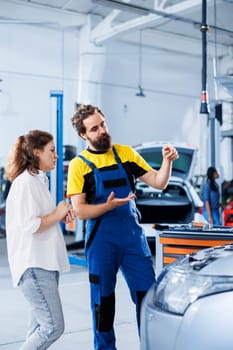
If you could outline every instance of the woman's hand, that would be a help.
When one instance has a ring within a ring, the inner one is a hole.
[[[41,223],[37,231],[35,231],[39,233],[52,226],[60,221],[67,223],[72,220],[74,216],[72,208],[72,206],[64,200],[60,202],[52,213],[43,217],[41,217]]]
[[[58,221],[61,221],[66,222],[66,217],[69,218],[73,217],[72,216],[72,211],[71,213],[72,207],[72,206],[64,200],[60,202],[59,203],[55,209],[55,213],[58,219]]]
[[[65,223],[65,224],[69,223],[73,221],[75,217],[74,210],[71,208],[66,215],[61,221]]]

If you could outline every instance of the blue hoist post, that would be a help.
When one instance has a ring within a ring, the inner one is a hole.
[[[63,158],[63,91],[51,91],[50,93],[50,97],[52,98],[56,98],[56,148],[58,156],[57,164],[56,169],[56,177],[57,181],[56,188],[56,202],[57,204],[62,200],[64,199],[64,179]],[[65,224],[61,223],[61,227],[64,233],[64,225]]]
[[[57,116],[56,123],[56,146],[58,157],[56,171],[56,203],[58,203],[64,199],[64,179],[63,156],[63,91],[50,91],[50,98],[56,98],[56,112]],[[69,255],[69,260],[70,264],[74,264],[83,266],[87,266],[86,258],[80,257],[76,254],[77,255]],[[65,224],[61,222],[61,227],[64,233],[65,229]]]

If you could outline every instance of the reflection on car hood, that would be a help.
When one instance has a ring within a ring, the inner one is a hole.
[[[176,176],[175,176],[172,174],[169,179],[169,182],[177,182],[181,183],[184,182],[184,179],[180,177]]]
[[[233,268],[232,270],[233,262],[233,244],[229,244],[221,246],[217,246],[201,250],[195,253],[193,253],[181,259],[176,261],[173,266],[183,270],[192,270],[198,273],[205,275],[213,275],[217,276],[218,275],[233,276]]]

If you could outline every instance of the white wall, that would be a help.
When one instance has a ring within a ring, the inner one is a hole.
[[[107,116],[110,129],[116,142],[135,144],[148,141],[158,141],[181,142],[191,144],[199,148],[199,160],[196,171],[200,173],[205,173],[208,162],[208,129],[205,115],[200,115],[201,71],[201,56],[181,55],[171,52],[163,52],[155,51],[144,47],[142,61],[142,84],[146,97],[136,97],[138,82],[138,47],[114,43],[108,46],[106,70],[103,79],[103,108]],[[213,96],[213,78],[209,83],[209,94]],[[212,62],[208,61],[209,76],[213,76],[212,70]]]
[[[143,48],[142,59],[142,86],[145,90],[146,98],[136,97],[138,82],[138,47],[116,41],[106,45],[107,58],[102,81],[90,81],[90,86],[101,86],[101,92],[102,100],[101,107],[106,115],[109,126],[114,142],[131,144],[132,145],[151,140],[190,143],[199,147],[199,161],[196,173],[205,173],[209,158],[208,145],[208,130],[206,120],[206,116],[200,115],[201,73],[201,56],[179,55],[173,52],[164,52]],[[78,138],[71,126],[70,119],[74,111],[78,93],[79,65],[79,30],[62,32],[58,30],[35,26],[9,24],[0,26],[0,76],[3,80],[0,84],[0,135],[0,166],[4,164],[9,148],[19,134],[25,133],[30,129],[38,128],[48,130],[54,133],[55,120],[50,95],[50,90],[64,90],[64,144],[78,145]],[[212,61],[208,60],[208,87],[210,100],[214,98],[214,86]],[[9,101],[11,111],[6,114],[6,108]],[[226,174],[232,178],[232,173],[225,169]],[[93,54],[93,64],[98,68]],[[224,169],[228,164],[223,164]]]
[[[70,119],[74,110],[74,104],[76,100],[78,75],[77,69],[78,65],[78,32],[65,32],[54,30],[49,30],[41,27],[20,25],[0,25],[0,78],[4,80],[0,84],[1,91],[0,96],[0,164],[5,162],[6,154],[18,135],[25,133],[29,130],[38,128],[53,131],[54,120],[57,116],[53,114],[52,101],[49,93],[53,90],[60,90],[64,91],[64,120]],[[76,143],[77,141],[69,122],[64,122],[64,143]]]

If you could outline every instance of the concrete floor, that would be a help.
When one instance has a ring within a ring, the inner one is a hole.
[[[89,287],[87,267],[79,265],[71,265],[71,272],[61,275],[60,286],[60,293],[63,305],[65,320],[65,332],[61,338],[50,347],[51,350],[69,350],[74,349],[89,350],[93,349],[92,325],[91,314],[89,307]],[[24,298],[19,290],[12,287],[12,283],[8,265],[6,250],[6,239],[1,237],[0,242],[0,350],[18,350],[24,339],[27,327],[28,306]],[[135,311],[133,303],[131,301],[127,287],[121,273],[119,273],[116,291],[116,308],[115,329],[117,341],[117,350],[128,350],[130,349],[139,350],[139,340],[137,331]]]

